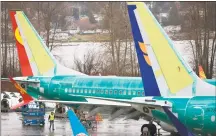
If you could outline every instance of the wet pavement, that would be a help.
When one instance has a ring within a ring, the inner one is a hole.
[[[22,117],[21,113],[15,112],[12,112],[8,113],[2,113],[1,116],[1,136],[73,136],[69,121],[66,119],[56,119],[55,122],[55,131],[49,130],[49,123],[47,119],[48,117],[48,113],[45,115],[46,123],[44,127],[36,126],[23,126],[22,123]],[[109,121],[105,119],[105,120],[97,125],[97,130],[93,131],[89,129],[89,134],[92,136],[140,136],[140,128],[142,124],[147,123],[143,120],[136,121],[132,120],[128,120],[122,121],[124,120]],[[162,132],[164,136],[170,136],[165,133]]]

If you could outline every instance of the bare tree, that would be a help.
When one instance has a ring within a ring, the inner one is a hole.
[[[74,56],[74,62],[76,69],[80,72],[84,73],[88,75],[94,75],[100,73],[101,73],[102,69],[101,70],[102,59],[101,61],[101,56],[96,53],[92,50],[89,50],[85,55],[84,53],[84,58],[82,59],[80,59]]]
[[[198,65],[200,65],[203,67],[204,71],[206,74],[207,78],[212,78],[213,76],[215,64],[216,48],[216,42],[215,44],[216,36],[216,17],[215,19],[216,13],[216,3],[214,2],[194,2],[192,3],[187,3],[189,4],[188,8],[187,12],[188,11],[186,15],[188,16],[190,24],[189,25],[189,32],[188,34],[191,40],[191,46],[193,54],[195,66],[195,70],[198,75]]]

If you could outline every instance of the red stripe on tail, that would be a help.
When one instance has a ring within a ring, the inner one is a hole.
[[[23,45],[18,41],[16,36],[15,33],[17,30],[18,32],[20,31],[15,29],[19,29],[18,28],[15,17],[16,11],[10,11],[10,16],[13,28],[14,35],[16,42],[16,43],[18,54],[19,59],[22,73],[23,76],[33,76],[33,73],[31,68],[30,63],[28,59],[27,54],[25,50],[24,45]]]

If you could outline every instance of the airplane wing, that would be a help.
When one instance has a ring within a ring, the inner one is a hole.
[[[150,99],[150,97],[142,97],[145,98],[141,100],[131,99],[133,100],[121,99],[116,99],[106,98],[96,97],[88,96],[76,95],[72,95],[75,96],[82,97],[86,98],[87,102],[70,101],[66,101],[52,100],[37,100],[35,101],[46,102],[51,102],[69,104],[79,104],[96,105],[103,105],[112,106],[117,105],[121,106],[128,107],[132,106],[134,104],[143,105],[156,106],[160,106],[171,107],[171,103],[170,103],[167,101],[162,100],[158,100]]]
[[[66,104],[78,104],[82,106],[83,105],[93,105],[98,107],[102,106],[105,107],[110,106],[114,107],[127,108],[134,108],[139,109],[138,111],[136,110],[133,116],[138,115],[136,116],[141,115],[137,113],[145,114],[144,115],[149,117],[153,117],[152,112],[154,110],[156,110],[165,113],[165,112],[163,109],[163,107],[170,109],[172,108],[172,103],[168,102],[170,101],[160,100],[156,100],[151,97],[143,97],[141,100],[140,98],[138,99],[125,100],[105,98],[96,97],[88,96],[84,96],[82,97],[86,98],[87,102],[67,101],[49,100],[38,100],[36,101],[43,102],[50,102]],[[76,94],[75,96],[77,96]],[[81,97],[80,95],[79,97]],[[132,116],[131,114],[130,116]]]
[[[185,136],[194,136],[194,134],[189,131],[178,119],[175,114],[171,111],[172,107],[172,104],[170,102],[163,100],[157,100],[146,98],[148,99],[138,100],[125,100],[113,99],[105,98],[89,97],[89,98],[97,100],[102,100],[101,103],[101,104],[105,105],[103,104],[111,102],[116,102],[116,103],[120,102],[121,103],[128,104],[132,107],[141,107],[136,109],[144,110],[142,112],[147,115],[153,118],[152,111],[155,110],[160,111],[158,112],[165,113],[167,116],[168,114],[169,119],[171,122],[177,129],[180,134],[180,135]],[[89,102],[85,102],[86,104]],[[104,102],[106,103],[103,103],[102,102],[102,101]]]

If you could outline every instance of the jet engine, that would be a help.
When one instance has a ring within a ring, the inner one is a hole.
[[[3,95],[2,93],[1,107],[1,111],[4,112],[8,112],[10,108],[11,104],[11,99],[9,95],[5,93]]]
[[[10,111],[10,108],[15,105],[21,102],[22,102],[22,98],[19,93],[7,92],[3,92],[1,95],[1,110],[2,112],[6,112]],[[18,108],[16,111],[20,111]]]
[[[8,99],[2,99],[1,102],[1,112],[8,112],[10,108],[10,103]]]

